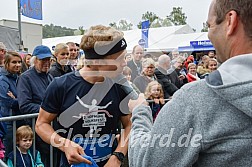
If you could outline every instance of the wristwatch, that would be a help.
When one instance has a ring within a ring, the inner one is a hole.
[[[113,152],[112,155],[115,155],[121,163],[123,163],[124,157],[125,157],[123,153],[121,152]]]

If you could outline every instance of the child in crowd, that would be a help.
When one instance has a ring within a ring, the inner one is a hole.
[[[34,157],[32,152],[29,150],[32,145],[33,137],[34,137],[32,129],[27,125],[26,126],[22,126],[17,129],[16,134],[16,140],[17,144],[16,151],[16,167],[44,167],[43,162],[42,164],[40,154],[37,150],[35,153],[35,157]],[[8,155],[8,159],[7,161],[8,167],[13,167],[14,165],[14,152],[12,152]]]
[[[136,85],[132,83],[131,80],[131,76],[132,70],[127,66],[126,65],[123,69],[123,74],[126,78],[129,83],[135,91],[139,94],[141,93],[139,89],[135,86]]]
[[[156,81],[151,81],[147,86],[145,92],[145,98],[148,100],[153,100],[153,102],[149,102],[149,105],[152,111],[153,120],[154,122],[159,112],[165,103],[164,99],[164,95],[163,90],[161,84],[160,84]]]

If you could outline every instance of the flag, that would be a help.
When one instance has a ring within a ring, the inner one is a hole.
[[[24,16],[35,19],[40,20],[42,20],[42,0],[21,0],[20,2],[21,10],[21,14]]]
[[[148,38],[149,24],[149,20],[145,21],[143,21],[142,24],[142,40],[145,41],[144,46],[144,48],[148,48]]]

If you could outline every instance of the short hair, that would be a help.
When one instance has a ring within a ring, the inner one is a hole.
[[[6,47],[3,42],[0,42],[0,50],[6,50]]]
[[[195,66],[196,69],[197,65],[193,63],[189,63],[187,67],[187,69],[188,71],[190,67],[191,68],[193,66]]]
[[[30,60],[30,67],[33,67],[34,65],[35,60],[37,57],[36,56],[32,56]]]
[[[120,39],[120,40],[122,39],[124,34],[120,31],[115,29],[114,28],[101,25],[96,25],[98,26],[92,26],[83,36],[81,40],[80,48],[85,51],[90,49],[94,49],[94,46],[100,46],[112,44],[114,40]]]
[[[151,65],[155,66],[156,63],[155,62],[152,58],[147,58],[142,61],[142,65],[143,67],[147,67]]]
[[[132,73],[132,70],[127,66],[126,65],[123,69],[123,75],[127,75]]]
[[[22,58],[19,54],[19,53],[13,51],[10,51],[6,52],[6,53],[4,57],[4,65],[5,69],[7,69],[11,60],[12,57],[19,57],[22,63]]]
[[[54,50],[54,54],[56,54],[60,52],[60,50],[65,49],[70,47],[66,44],[64,43],[60,43],[56,45]]]
[[[25,138],[29,138],[33,139],[34,137],[33,131],[32,130],[30,126],[26,125],[19,127],[16,132],[16,141],[17,143],[21,140]]]
[[[169,60],[170,62],[170,57],[168,55],[164,54],[160,56],[159,56],[158,60],[158,64],[161,65],[166,63],[166,60]]]
[[[73,42],[67,42],[66,45],[71,46],[75,46],[77,45]]]
[[[252,2],[251,0],[231,0],[233,1],[227,0],[216,0],[216,2],[214,8],[216,15],[217,16],[215,21],[217,25],[221,24],[225,19],[226,13],[232,10],[236,12],[243,25],[244,30],[246,35],[251,39],[252,39],[252,14],[251,10]]]
[[[144,52],[144,48],[140,45],[135,45],[133,48],[132,53],[134,53],[136,48],[139,47],[141,47],[143,50]]]

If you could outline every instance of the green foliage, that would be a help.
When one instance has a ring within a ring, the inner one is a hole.
[[[150,26],[151,28],[164,27],[168,27],[173,25],[167,18],[161,19],[163,18],[159,18],[155,20],[154,20]]]
[[[154,13],[152,12],[147,11],[146,13],[142,15],[142,19],[143,21],[148,20],[150,21],[150,28],[165,27],[171,26],[173,25],[170,20],[169,20],[166,18],[162,19],[164,18],[161,18]],[[138,22],[140,23],[136,26],[140,29],[141,29],[141,26],[142,22]]]
[[[109,26],[114,28],[117,29],[117,27],[116,22],[111,22],[113,23],[109,23]]]
[[[118,26],[116,22],[113,22],[109,24],[109,26],[115,28],[115,29],[123,31],[132,30],[133,24],[124,19],[121,19],[118,24]]]
[[[82,36],[85,32],[84,28],[82,27],[84,26],[80,26],[78,30],[82,33],[81,34]]]
[[[149,20],[151,26],[152,24],[155,20],[159,18],[155,13],[147,11],[146,13],[142,15],[142,19],[143,21],[148,20]],[[137,26],[140,30],[141,29],[142,21],[141,23],[141,20]]]
[[[202,32],[208,32],[208,28],[207,23],[203,23],[203,27],[201,31]]]
[[[50,38],[57,37],[68,36],[72,36],[74,35],[74,31],[77,29],[72,29],[64,27],[58,26],[52,24],[48,25],[47,24],[43,26],[43,38]]]
[[[167,19],[171,21],[174,25],[183,25],[187,24],[186,22],[187,16],[184,15],[186,14],[182,12],[182,7],[173,7],[173,11],[171,12],[169,16],[167,16]]]

